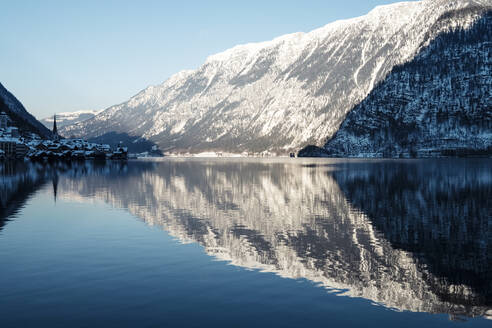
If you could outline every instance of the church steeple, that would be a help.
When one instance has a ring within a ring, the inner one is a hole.
[[[53,128],[52,132],[55,139],[56,140],[60,139],[59,138],[59,136],[57,130],[56,117],[56,113],[54,116],[53,127]]]

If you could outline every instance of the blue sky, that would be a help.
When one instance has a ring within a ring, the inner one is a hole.
[[[209,55],[222,51],[238,44],[269,40],[284,34],[302,31],[307,32],[336,20],[363,15],[378,5],[398,2],[393,0],[349,0],[339,1],[315,0],[311,1],[289,0],[276,1],[270,0],[229,1],[215,0],[202,1],[100,0],[69,1],[35,0],[0,0],[0,82],[18,98],[33,115],[41,118],[60,112],[87,109],[103,109],[126,100],[149,85],[162,83],[171,75],[183,69],[193,69],[199,67]]]

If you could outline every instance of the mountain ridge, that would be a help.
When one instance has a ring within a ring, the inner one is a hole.
[[[490,1],[444,1],[427,0],[418,2],[405,2],[375,8],[366,16],[332,23],[309,33],[296,33],[280,37],[268,42],[237,46],[208,58],[198,70],[178,72],[160,85],[147,88],[124,103],[109,108],[90,120],[61,129],[63,134],[87,137],[97,137],[110,132],[126,133],[143,137],[159,145],[162,150],[170,152],[187,152],[220,151],[284,154],[310,144],[322,145],[326,140],[335,134],[348,112],[368,95],[374,86],[386,76],[394,66],[405,63],[417,55],[419,50],[439,34],[454,28],[470,26],[490,4]],[[452,12],[463,12],[461,17],[452,17]]]

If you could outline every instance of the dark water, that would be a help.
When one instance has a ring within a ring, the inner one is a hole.
[[[369,326],[390,327],[492,327],[492,160],[359,161],[327,160],[234,160],[170,159],[159,162],[131,161],[127,163],[52,165],[9,163],[0,165],[0,327],[365,327]]]

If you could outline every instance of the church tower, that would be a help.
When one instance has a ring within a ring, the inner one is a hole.
[[[57,129],[56,118],[56,113],[54,116],[53,127],[53,128],[52,132],[55,140],[58,141],[59,139],[59,137]]]

